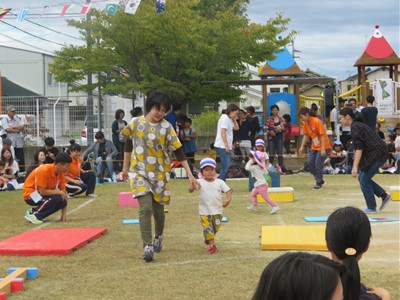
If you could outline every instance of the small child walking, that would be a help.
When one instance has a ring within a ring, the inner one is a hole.
[[[228,185],[222,180],[217,178],[219,176],[216,172],[216,163],[214,159],[208,157],[200,160],[200,170],[198,182],[201,187],[199,190],[199,212],[201,224],[203,229],[204,241],[207,246],[208,244],[208,254],[214,254],[217,249],[215,242],[215,236],[221,225],[223,208],[227,207],[231,201],[231,194],[232,192]],[[226,193],[226,200],[222,202],[221,196],[221,192]],[[192,185],[189,189],[190,193],[194,192],[195,189]]]
[[[255,179],[254,187],[251,193],[252,200],[252,204],[246,208],[254,211],[258,209],[257,195],[259,195],[272,206],[271,214],[274,214],[280,210],[279,206],[269,197],[268,192],[268,185],[265,179],[264,175],[266,174],[265,161],[264,153],[259,151],[250,151],[250,159],[247,163],[245,167],[246,171],[251,171]]]

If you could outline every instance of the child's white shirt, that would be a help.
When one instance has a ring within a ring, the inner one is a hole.
[[[231,190],[227,184],[222,180],[218,178],[211,182],[202,179],[198,179],[199,184],[200,182],[201,187],[199,190],[199,215],[211,215],[222,214],[223,209],[222,204],[222,200],[221,193],[225,193]]]
[[[267,183],[264,176],[268,173],[264,167],[264,169],[260,167],[257,163],[253,163],[253,162],[251,159],[246,163],[245,168],[246,170],[252,172],[254,179],[255,177],[254,187],[256,187]]]

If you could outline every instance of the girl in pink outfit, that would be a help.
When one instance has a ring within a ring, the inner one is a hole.
[[[271,214],[274,214],[279,211],[279,206],[269,197],[268,192],[268,185],[264,177],[267,172],[265,166],[265,157],[263,152],[257,151],[250,151],[250,159],[247,163],[245,167],[246,171],[251,171],[255,179],[254,187],[251,193],[252,201],[252,205],[248,206],[247,208],[254,211],[258,209],[257,195],[259,195],[267,202],[272,206]]]

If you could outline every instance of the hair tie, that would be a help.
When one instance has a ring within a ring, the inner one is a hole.
[[[345,251],[346,255],[351,256],[356,255],[357,251],[353,248],[346,248]]]

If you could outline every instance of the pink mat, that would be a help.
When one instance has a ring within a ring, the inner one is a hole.
[[[31,230],[10,238],[0,241],[0,255],[21,255],[26,256],[55,255],[67,255],[84,246],[89,242],[98,238],[102,235],[107,232],[107,228],[55,228],[51,229],[47,229]]]

